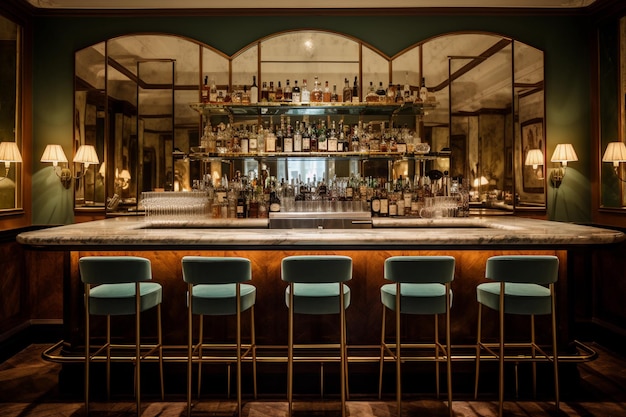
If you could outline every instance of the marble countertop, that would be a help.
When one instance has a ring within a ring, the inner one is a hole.
[[[138,217],[122,217],[61,226],[21,233],[16,237],[20,244],[57,250],[76,248],[93,249],[125,246],[138,247],[184,247],[205,248],[232,247],[257,249],[275,246],[334,248],[349,247],[409,248],[455,246],[476,248],[482,246],[563,248],[574,245],[590,245],[615,243],[626,239],[624,233],[613,230],[567,223],[547,221],[511,216],[427,219],[415,218],[372,218],[372,229],[268,229],[268,219],[237,219],[181,221],[159,221]]]

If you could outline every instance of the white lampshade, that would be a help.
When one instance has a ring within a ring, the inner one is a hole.
[[[572,145],[573,144],[566,143],[564,144],[557,144],[551,159],[551,162],[561,162],[563,166],[567,166],[567,163],[571,161],[578,161],[577,155]]]
[[[544,164],[544,157],[543,152],[539,149],[533,149],[529,150],[526,156],[525,165],[532,165],[533,169],[537,169],[538,166]]]
[[[99,164],[99,160],[95,149],[93,145],[81,145],[77,151],[75,156],[72,162],[79,163],[83,163],[87,169],[90,164]]]
[[[124,171],[123,169],[119,175],[119,178],[124,179],[122,180],[129,181],[131,178],[131,176],[128,170],[124,169]]]
[[[5,162],[5,164],[12,162],[22,162],[22,158],[18,147],[15,142],[0,142],[0,162]]]
[[[489,184],[489,180],[484,176],[479,177],[481,178],[476,178],[473,183],[473,187],[477,188],[480,186]]]
[[[603,156],[602,161],[605,162],[612,162],[614,167],[618,167],[620,162],[626,162],[626,145],[622,142],[610,142],[607,147]]]
[[[57,166],[59,162],[67,164],[68,160],[61,146],[57,144],[48,144],[45,149],[43,154],[40,160],[42,162],[52,162],[53,166]]]

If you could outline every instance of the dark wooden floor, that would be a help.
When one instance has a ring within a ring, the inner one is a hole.
[[[580,381],[576,385],[565,384],[560,411],[556,411],[554,403],[547,399],[543,401],[517,400],[509,398],[505,404],[505,415],[509,417],[544,417],[622,417],[626,416],[626,359],[598,346],[594,346],[600,356],[594,361],[579,365]],[[46,346],[32,345],[0,365],[0,417],[85,416],[82,399],[75,396],[68,398],[58,390],[58,373],[61,366],[41,360],[41,353]],[[454,414],[458,417],[484,417],[497,415],[497,404],[495,393],[482,393],[478,401],[471,400],[468,395],[460,395],[453,403]],[[395,400],[390,395],[382,400],[354,397],[348,402],[349,416],[370,417],[396,416]],[[433,395],[418,396],[408,396],[403,403],[403,417],[414,416],[448,416],[447,402],[436,400]],[[145,395],[142,411],[143,416],[176,417],[186,415],[186,405],[183,395],[167,395],[165,403]],[[319,417],[340,416],[338,400],[299,399],[295,404],[294,417],[314,416]],[[246,401],[242,417],[276,417],[286,415],[287,402],[279,398]],[[132,398],[117,398],[115,402],[92,402],[90,416],[123,416],[135,414],[135,404]],[[193,416],[233,416],[235,412],[235,402],[227,399],[207,398],[194,405]],[[73,383],[82,388],[83,381],[78,379]]]

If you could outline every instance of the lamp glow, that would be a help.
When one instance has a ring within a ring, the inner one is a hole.
[[[93,145],[81,145],[78,149],[74,157],[73,162],[76,163],[83,163],[86,170],[91,164],[99,164],[99,160],[95,149]]]
[[[568,162],[577,161],[579,160],[572,144],[566,143],[564,144],[557,144],[551,159],[551,162],[560,162],[564,168],[566,167]]]
[[[622,142],[611,142],[607,145],[607,149],[606,149],[602,159],[603,162],[608,162],[612,163],[616,177],[621,181],[626,181],[620,177],[618,171],[620,162],[626,162],[626,145]]]
[[[22,158],[18,147],[15,142],[0,142],[0,162],[4,162],[5,168],[5,175],[0,180],[5,179],[8,175],[10,167],[10,162],[22,162]]]
[[[48,144],[45,149],[40,161],[46,163],[52,163],[54,168],[55,173],[59,178],[65,189],[69,189],[72,180],[72,176],[71,171],[67,168],[62,168],[57,165],[60,163],[67,163],[68,160],[61,146],[57,144]]]
[[[529,150],[526,156],[525,165],[532,165],[533,169],[537,169],[539,165],[543,165],[544,163],[544,157],[543,152],[539,149],[532,149],[530,150]]]

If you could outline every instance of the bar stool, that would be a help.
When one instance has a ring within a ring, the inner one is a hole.
[[[252,285],[243,283],[251,280],[251,261],[245,258],[233,257],[219,257],[185,256],[182,260],[183,279],[188,285],[187,299],[188,309],[188,353],[187,386],[187,415],[191,413],[192,360],[194,351],[198,351],[198,398],[200,394],[201,374],[203,358],[203,348],[212,346],[203,343],[203,315],[213,316],[236,315],[236,345],[216,345],[213,347],[234,347],[236,351],[237,405],[238,416],[242,415],[242,399],[241,366],[243,358],[252,353],[253,370],[254,398],[257,398],[256,371],[256,353],[254,315],[254,307],[256,299],[256,288]],[[241,336],[241,313],[250,310],[251,332],[250,336],[251,340],[250,345],[242,345]],[[194,314],[199,316],[199,337],[197,345],[193,346],[193,332],[192,319]],[[242,347],[247,348],[242,353]]]
[[[536,393],[536,371],[537,351],[545,360],[553,362],[555,393],[555,403],[558,411],[559,405],[558,361],[556,334],[555,300],[554,283],[558,280],[559,260],[554,256],[516,255],[512,256],[495,256],[488,259],[486,266],[486,278],[496,281],[477,285],[477,300],[479,304],[476,354],[475,399],[478,392],[479,370],[481,349],[484,349],[499,360],[499,417],[503,414],[505,348],[530,349],[530,360],[533,366],[533,392]],[[531,341],[523,343],[504,343],[504,320],[505,314],[529,315],[531,319]],[[499,311],[499,343],[482,343],[481,336],[482,306]],[[547,315],[551,315],[552,337],[552,358],[535,342],[535,315]],[[514,361],[523,361],[523,357],[516,355]]]
[[[455,267],[455,258],[450,256],[396,256],[385,259],[384,267],[384,278],[394,283],[381,286],[381,301],[383,305],[379,378],[379,399],[382,395],[382,383],[384,356],[386,350],[393,358],[396,365],[396,389],[397,415],[401,416],[401,363],[411,358],[401,356],[401,348],[435,348],[436,380],[436,391],[439,398],[439,371],[440,351],[445,358],[447,367],[447,385],[449,414],[453,415],[452,403],[451,370],[450,310],[452,299],[451,283],[454,279]],[[401,314],[426,315],[434,315],[435,321],[434,344],[401,343]],[[389,344],[385,342],[386,309],[395,311],[395,344]],[[439,340],[439,331],[438,320],[439,314],[445,314],[446,346],[442,345]]]
[[[161,399],[164,397],[162,335],[161,320],[162,288],[160,284],[151,282],[152,278],[150,261],[144,258],[131,256],[89,256],[79,259],[79,268],[81,279],[84,284],[85,293],[85,410],[89,413],[90,362],[105,350],[106,359],[107,398],[110,398],[110,376],[111,350],[115,348],[132,348],[136,351],[133,358],[135,365],[135,390],[137,414],[141,415],[141,390],[140,365],[142,360],[157,351],[160,369]],[[134,345],[111,344],[111,315],[135,315],[135,341]],[[157,344],[141,344],[140,313],[156,307],[158,326]],[[106,315],[106,343],[99,347],[95,353],[91,353],[90,336],[90,315]],[[149,350],[142,355],[141,350]]]
[[[344,284],[352,278],[352,259],[346,256],[332,255],[303,255],[301,256],[289,256],[282,259],[281,272],[282,280],[289,284],[285,291],[285,302],[289,310],[288,331],[288,416],[292,416],[293,402],[293,374],[294,348],[319,348],[330,347],[326,345],[294,345],[294,314],[318,315],[333,314],[340,314],[340,379],[341,401],[341,415],[345,417],[346,409],[346,380],[347,368],[345,311],[350,304],[350,288]]]

